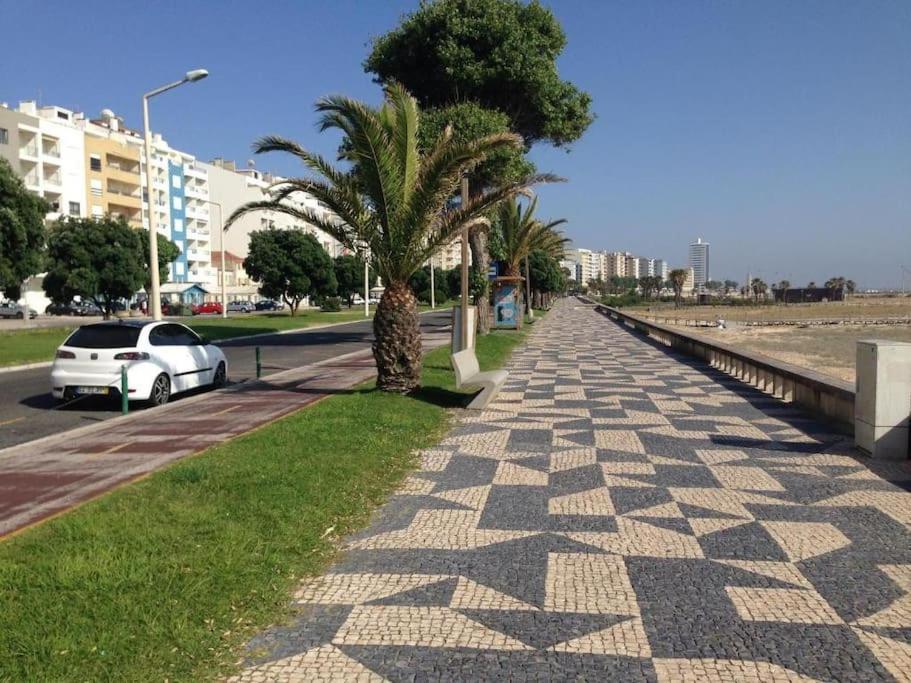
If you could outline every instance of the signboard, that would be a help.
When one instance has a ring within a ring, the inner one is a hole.
[[[491,261],[489,266],[488,273],[488,280],[494,280],[498,277],[499,273],[499,262],[495,261]]]
[[[495,327],[502,328],[516,329],[518,326],[517,293],[517,286],[513,283],[500,283],[495,290],[494,297],[494,311]]]

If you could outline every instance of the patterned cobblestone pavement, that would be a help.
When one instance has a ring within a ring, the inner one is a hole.
[[[303,584],[294,599],[301,612],[293,624],[269,630],[251,642],[249,667],[234,681],[593,680],[644,681],[911,681],[911,472],[907,465],[875,465],[855,455],[851,443],[776,400],[635,335],[584,307],[565,300],[542,322],[512,360],[508,385],[486,412],[467,415],[439,446],[422,454],[422,466],[363,533],[349,540],[344,558],[327,575]]]

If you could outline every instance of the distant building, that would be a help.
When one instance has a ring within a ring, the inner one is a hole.
[[[606,272],[606,279],[613,277],[626,277],[626,254],[619,252],[605,252]]]
[[[662,259],[655,259],[653,263],[654,275],[660,277],[663,281],[667,281],[668,279],[670,269],[666,261]]]
[[[701,291],[704,287],[705,283],[710,279],[709,258],[709,243],[703,242],[701,238],[697,238],[697,241],[691,244],[689,248],[689,265],[694,272],[694,285],[697,290]]]
[[[834,287],[830,288],[822,287],[807,287],[800,288],[776,289],[772,290],[775,301],[786,303],[804,303],[828,301],[844,301],[844,287]]]
[[[625,263],[626,277],[637,278],[641,277],[639,267],[639,258],[628,253],[625,257]]]
[[[637,259],[638,265],[639,277],[651,277],[654,273],[654,259],[640,257]]]

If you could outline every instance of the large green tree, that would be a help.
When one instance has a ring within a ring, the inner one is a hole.
[[[493,206],[545,178],[528,178],[484,192],[462,205],[446,210],[463,174],[495,151],[521,143],[515,134],[493,135],[463,143],[454,141],[450,131],[445,131],[426,153],[418,145],[421,112],[414,98],[399,84],[388,84],[385,89],[385,104],[378,109],[346,97],[328,97],[317,102],[321,130],[336,129],[344,132],[343,156],[351,165],[344,169],[284,138],[266,137],[255,143],[256,152],[283,151],[298,157],[319,178],[291,178],[275,187],[271,200],[248,203],[233,213],[228,223],[249,212],[264,210],[280,212],[319,227],[354,252],[366,245],[385,289],[375,315],[373,351],[377,366],[377,386],[384,391],[408,392],[419,386],[422,362],[422,349],[416,298],[407,283],[411,275],[457,235],[463,227],[481,219]],[[334,217],[285,201],[298,193],[306,193],[326,204]]]
[[[526,152],[534,143],[542,141],[561,146],[579,139],[593,119],[590,96],[559,76],[555,62],[566,46],[566,36],[552,12],[536,1],[527,4],[518,0],[438,0],[422,3],[416,11],[405,17],[398,28],[375,39],[364,66],[381,84],[395,80],[405,85],[424,107],[434,110],[429,116],[440,126],[451,125],[456,135],[489,135],[509,129],[522,135]],[[478,307],[478,332],[485,333],[489,328],[487,273],[489,263],[487,233],[478,227],[470,235],[475,302]],[[520,164],[531,164],[514,152],[505,152],[502,158],[491,160],[471,174],[470,193],[475,196],[487,187],[510,182],[523,173]]]
[[[176,260],[180,254],[180,249],[175,243],[159,233],[156,235],[158,244],[157,245],[159,272],[159,280],[162,285],[169,280],[170,264]],[[146,271],[143,288],[148,292],[151,287],[151,281],[150,272],[148,267],[149,261],[149,238],[147,229],[140,229],[142,252],[142,256]]]
[[[302,300],[309,296],[328,296],[336,294],[337,282],[332,259],[316,238],[311,234],[296,229],[288,230],[273,229],[255,231],[250,234],[248,254],[244,261],[244,268],[248,275],[259,283],[259,292],[266,297],[283,300],[289,307],[292,317],[296,314]]]
[[[338,256],[334,261],[334,270],[337,283],[337,295],[345,300],[350,309],[353,304],[354,295],[358,295],[366,299],[370,292],[365,293],[364,278],[364,260],[352,254]],[[375,287],[377,281],[376,274],[373,268],[368,267],[367,288]]]
[[[105,318],[109,318],[117,301],[132,298],[145,282],[147,271],[142,244],[142,232],[131,228],[123,218],[106,217],[101,219],[87,218],[67,218],[51,227],[48,234],[46,273],[43,284],[47,296],[55,302],[68,302],[77,296],[85,300],[91,300],[104,312]]]
[[[6,159],[0,158],[0,289],[9,299],[18,300],[21,295],[21,285],[27,278],[40,272],[43,268],[43,252],[46,238],[45,219],[48,207],[45,201],[27,190],[21,180],[13,171]]]
[[[590,96],[559,76],[555,62],[566,46],[566,36],[552,12],[537,1],[527,3],[516,0],[437,0],[423,3],[394,30],[375,39],[364,68],[380,82],[399,81],[426,107],[444,107],[460,102],[476,102],[486,108],[502,112],[509,116],[511,129],[522,136],[527,146],[543,139],[559,146],[578,139],[592,121]]]

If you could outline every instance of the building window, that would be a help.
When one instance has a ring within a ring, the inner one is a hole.
[[[93,205],[92,208],[92,216],[96,218],[99,218],[103,216],[103,211],[102,207],[97,205]]]
[[[173,227],[174,231],[178,232],[182,232],[184,228],[183,220],[179,218],[175,218],[173,222]]]
[[[181,185],[181,180],[179,176],[175,175],[176,176],[172,176],[172,186],[176,189],[180,189]]]
[[[90,170],[100,172],[102,169],[101,159],[99,155],[91,155],[90,160]]]
[[[175,196],[172,200],[172,205],[175,210],[179,210],[182,209],[182,203],[181,198]]]
[[[175,265],[176,275],[181,276],[185,275],[185,268],[183,263],[179,262],[178,261]]]
[[[0,143],[5,145],[9,143],[9,139],[8,130],[4,128],[0,128]]]
[[[94,180],[94,179],[90,181],[91,191],[91,196],[101,197],[103,192],[102,188],[102,184],[101,180]]]
[[[79,202],[75,202],[69,201],[69,214],[72,216],[79,216],[81,212],[81,206]]]

